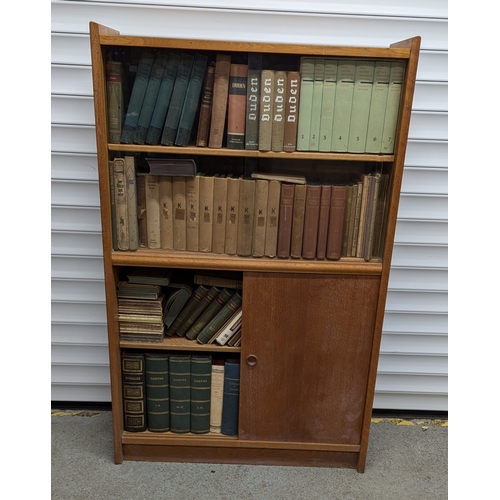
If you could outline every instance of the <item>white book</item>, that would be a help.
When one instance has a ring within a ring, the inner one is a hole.
[[[215,341],[220,345],[225,345],[231,337],[235,334],[241,329],[242,321],[242,307],[236,313],[232,315],[230,319],[225,323]]]

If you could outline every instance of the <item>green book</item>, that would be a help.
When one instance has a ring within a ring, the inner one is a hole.
[[[171,324],[167,331],[167,335],[172,336],[188,317],[201,300],[208,292],[209,288],[202,285],[199,285],[194,291],[192,295],[186,304],[182,309],[177,315],[175,319]]]
[[[314,76],[314,58],[308,57],[301,58],[300,73],[301,77],[300,90],[297,137],[297,150],[302,151],[309,150],[311,117],[313,96]]]
[[[192,291],[190,287],[186,286],[178,289],[171,293],[168,298],[164,306],[163,321],[168,330],[191,297],[192,297]]]
[[[353,95],[350,124],[348,146],[348,152],[357,153],[361,153],[365,152],[369,114],[370,108],[373,85],[375,61],[371,60],[361,60],[356,63],[355,79],[353,91]]]
[[[165,70],[162,79],[147,134],[146,143],[150,145],[155,145],[159,144],[165,122],[166,117],[179,65],[181,60],[181,56],[174,52],[169,52],[167,58]]]
[[[391,69],[385,116],[382,138],[382,145],[381,152],[384,154],[392,154],[394,151],[396,128],[398,119],[401,97],[404,74],[405,63],[401,61],[393,61],[391,64]]]
[[[197,337],[195,336],[191,337],[186,335],[187,333],[195,323],[210,305],[219,294],[221,292],[221,288],[214,286],[212,286],[207,293],[202,299],[177,331],[178,336],[186,336],[192,340]]]
[[[339,60],[338,69],[338,73],[336,90],[334,108],[334,113],[332,131],[332,146],[331,151],[336,152],[347,152],[349,129],[352,105],[352,100],[354,87],[355,67],[355,62],[351,60]]]
[[[161,140],[162,145],[172,146],[174,144],[184,101],[188,86],[194,60],[194,56],[188,53],[183,53],[172,92],[170,103],[166,117],[165,124]]]
[[[177,433],[188,433],[191,429],[190,423],[191,387],[191,356],[188,354],[170,354],[169,367],[170,401],[170,427],[172,432]]]
[[[314,63],[314,73],[313,92],[311,104],[311,116],[310,127],[309,146],[309,150],[314,151],[319,151],[319,142],[321,121],[322,101],[324,84],[325,62],[324,58],[315,58]]]
[[[234,292],[230,299],[223,306],[216,315],[200,332],[197,337],[198,342],[204,344],[208,343],[213,336],[237,310],[242,305],[242,295],[238,292]]]
[[[162,352],[145,352],[146,384],[146,391],[147,413],[148,430],[154,432],[165,432],[170,430],[170,410],[169,387],[169,354]]]
[[[163,52],[157,52],[154,59],[143,103],[139,117],[136,131],[135,132],[135,144],[144,144],[146,140],[147,135],[152,116],[158,95],[159,90],[165,69],[167,58],[166,54]]]
[[[338,63],[337,59],[327,58],[325,60],[324,78],[321,111],[319,151],[326,152],[330,152],[331,150],[332,133],[335,97],[337,81]]]
[[[191,432],[197,434],[209,433],[210,429],[210,412],[211,390],[212,357],[209,355],[197,355],[193,354],[191,357],[191,381],[190,424]]]
[[[127,144],[133,144],[135,137],[135,133],[147,88],[153,62],[153,54],[152,50],[146,49],[142,51],[139,61],[136,75],[132,89],[123,127],[121,138],[121,142]]]
[[[207,56],[196,53],[194,59],[191,74],[183,105],[176,137],[175,142],[175,146],[188,146],[195,117],[200,101],[200,96],[208,60]]]

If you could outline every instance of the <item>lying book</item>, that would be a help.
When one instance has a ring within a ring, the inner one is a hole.
[[[216,272],[204,271],[200,274],[195,274],[194,279],[194,284],[201,284],[211,286],[215,286],[223,288],[227,288],[242,289],[242,280],[240,275],[234,277],[230,274],[231,272],[226,273],[218,271]]]
[[[150,175],[169,176],[186,176],[191,177],[196,175],[197,171],[197,167],[194,159],[174,158],[146,158],[147,164],[148,162]]]
[[[143,299],[156,300],[161,294],[161,287],[157,285],[139,284],[135,283],[131,283],[124,281],[119,281],[117,289],[117,298],[139,299]]]
[[[118,313],[146,314],[162,314],[165,296],[161,293],[158,299],[153,300],[149,299],[118,298]]]
[[[254,172],[250,175],[253,179],[274,180],[296,184],[306,184],[306,179],[303,175],[285,174],[263,173],[258,172]]]
[[[215,342],[220,345],[224,345],[241,329],[242,323],[242,308],[240,307],[229,319],[217,333],[217,335],[215,338]]]
[[[152,284],[162,286],[169,286],[172,277],[173,271],[172,269],[156,268],[136,268],[128,274],[127,278],[130,283],[143,284]]]

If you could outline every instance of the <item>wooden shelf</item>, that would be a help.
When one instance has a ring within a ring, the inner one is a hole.
[[[237,353],[241,351],[241,347],[222,346],[215,344],[199,344],[196,340],[192,340],[182,337],[170,337],[166,336],[162,342],[144,342],[128,341],[120,340],[120,347],[124,348],[139,349],[169,350],[176,351],[211,352],[224,353]]]

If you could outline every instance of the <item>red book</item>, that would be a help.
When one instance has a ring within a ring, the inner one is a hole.
[[[326,254],[328,231],[330,212],[331,196],[332,186],[328,184],[323,184],[321,188],[320,211],[319,215],[318,232],[317,244],[316,259],[322,260],[326,258]]]
[[[281,187],[280,207],[279,214],[278,240],[277,247],[277,256],[280,258],[288,258],[290,255],[291,237],[293,217],[293,211],[294,191],[295,185],[283,183]]]
[[[321,194],[321,184],[307,184],[306,193],[303,239],[302,250],[302,257],[306,259],[315,259],[316,257],[319,219]]]
[[[209,136],[209,142],[208,146],[211,148],[221,148],[223,141],[227,107],[229,82],[230,65],[231,57],[229,54],[217,54],[215,70],[212,107],[212,112]]]
[[[227,148],[232,149],[245,149],[245,135],[246,113],[247,89],[247,85],[248,65],[244,64],[231,64],[229,78],[228,101],[227,141]]]

